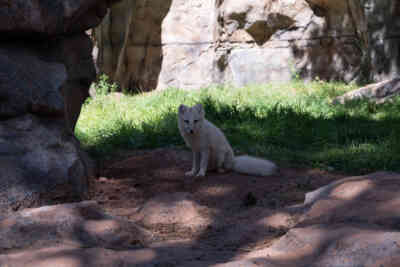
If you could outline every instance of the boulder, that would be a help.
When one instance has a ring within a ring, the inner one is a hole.
[[[25,266],[46,267],[83,267],[119,267],[122,263],[126,266],[132,266],[155,267],[155,264],[148,264],[151,260],[155,258],[156,252],[150,249],[145,249],[134,251],[129,250],[121,251],[117,251],[110,249],[94,247],[95,248],[77,248],[73,246],[62,244],[56,246],[37,249],[26,250],[10,253],[6,255],[0,255],[0,263],[2,266],[19,267]]]
[[[315,225],[302,228],[298,227],[291,230],[269,248],[251,252],[247,257],[254,258],[264,257],[279,266],[304,266],[317,267],[336,266],[347,267],[364,266],[368,267],[377,266],[393,267],[398,266],[400,259],[399,255],[400,249],[398,245],[400,241],[400,233],[381,228],[360,226],[360,225],[333,224],[331,225]]]
[[[386,102],[394,97],[399,95],[400,91],[400,77],[395,77],[395,78],[376,83],[370,84],[349,92],[341,96],[335,98],[333,101],[334,104],[343,104],[349,101],[366,99],[370,101],[374,102],[378,104]]]
[[[400,59],[399,49],[400,43],[398,38],[400,31],[400,22],[399,18],[400,10],[400,4],[398,1],[382,0],[359,0],[363,9],[368,31],[369,44],[367,51],[370,75],[369,79],[375,82],[382,81],[388,79],[394,78],[399,75]]]
[[[85,166],[80,154],[79,148],[73,136],[69,135],[64,129],[64,121],[44,119],[32,114],[28,114],[11,119],[3,120],[0,126],[0,166],[0,210],[2,214],[27,206],[36,205],[41,202],[40,193],[51,191],[58,185],[69,185],[65,187],[65,194],[71,194],[78,197],[86,194],[88,189],[87,174],[85,170]],[[72,192],[67,189],[72,188]]]
[[[31,50],[23,47],[23,44],[10,43],[5,45],[0,45],[0,83],[2,86],[0,92],[0,96],[3,101],[1,106],[0,117],[4,119],[11,118],[30,113],[63,116],[64,108],[64,103],[61,92],[61,88],[67,79],[67,73],[64,65],[56,62],[46,62]]]
[[[60,184],[72,185],[73,191],[65,194],[74,194],[83,197],[87,192],[87,184],[89,161],[79,147],[79,143],[73,135],[74,126],[79,115],[81,105],[86,97],[89,83],[95,78],[93,63],[81,64],[82,75],[73,75],[77,70],[70,65],[79,63],[80,54],[72,51],[68,52],[64,48],[72,48],[68,43],[75,38],[87,42],[87,37],[75,36],[67,40],[49,41],[45,47],[41,44],[25,45],[20,41],[5,42],[0,45],[0,96],[3,101],[0,107],[0,138],[2,142],[2,155],[0,162],[3,167],[1,172],[0,187],[1,202],[0,209],[3,213],[19,207],[29,206],[40,203],[39,196],[42,192],[50,191]],[[71,64],[65,64],[63,57]]]
[[[206,80],[209,84],[213,81],[210,73],[214,56],[213,46],[215,25],[213,19],[216,15],[214,1],[201,1],[169,0],[160,2],[155,0],[145,1],[131,1],[125,0],[113,7],[100,28],[96,29],[95,37],[99,50],[97,61],[100,70],[119,82],[121,88],[131,88],[132,90],[145,91],[158,87],[173,86],[182,87],[182,83],[193,88],[203,85]],[[194,77],[190,80],[186,79],[188,76]]]
[[[45,206],[39,208],[27,209],[13,214],[7,217],[0,217],[0,255],[2,251],[40,248],[56,246],[62,244],[78,248],[87,247],[120,248],[141,248],[151,237],[145,230],[128,221],[110,216],[104,213],[98,205],[93,201],[85,201],[76,203]]]
[[[107,11],[107,4],[110,0],[57,0],[51,1],[29,0],[6,0],[0,2],[0,31],[3,37],[9,35],[15,37],[20,37],[38,35],[60,35],[68,33],[77,33],[82,32],[99,24]]]
[[[247,259],[263,257],[281,266],[309,266],[313,267],[332,266],[398,266],[400,262],[400,239],[399,224],[400,212],[399,208],[400,198],[398,194],[400,185],[398,173],[379,172],[363,176],[351,177],[337,181],[306,194],[306,198],[303,206],[304,210],[296,226],[287,232],[284,236],[267,248],[253,251],[244,256]]]
[[[201,254],[187,247],[177,244],[171,243],[171,248],[165,247],[157,247],[137,249],[121,249],[117,250],[100,247],[94,247],[82,248],[76,247],[66,244],[60,244],[56,246],[28,250],[16,251],[11,252],[5,255],[0,255],[0,264],[3,266],[17,267],[21,266],[52,267],[56,266],[61,267],[115,267],[124,266],[147,267],[172,266],[194,266],[192,259],[193,254],[197,255]],[[185,262],[186,265],[179,265],[178,262]],[[196,265],[199,266],[210,266],[208,265]]]
[[[305,205],[311,206],[303,215],[301,225],[316,224],[329,224],[346,222],[353,223],[361,223],[375,225],[379,225],[394,229],[398,228],[398,222],[400,214],[400,209],[397,207],[400,202],[400,198],[397,193],[400,188],[398,181],[398,174],[394,173],[379,172],[363,176],[347,178],[323,187],[306,195]]]
[[[216,232],[208,232],[209,241],[200,238],[163,241],[156,240],[145,230],[133,223],[104,214],[94,202],[86,202],[53,206],[24,210],[9,216],[0,217],[0,266],[11,266],[144,266],[199,266],[229,267],[250,266],[281,267],[301,266],[320,267],[332,266],[351,267],[360,266],[373,267],[377,266],[394,267],[400,265],[399,198],[400,175],[396,173],[380,172],[362,176],[350,177],[335,181],[314,191],[307,193],[304,204],[273,211],[260,206],[233,216],[242,216],[244,221],[237,225],[227,225],[221,228],[214,224]],[[196,224],[201,206],[191,202],[190,194],[184,193],[159,195],[145,203],[141,212],[151,226],[155,224],[172,225],[182,223],[189,225]],[[259,245],[248,250],[245,245],[249,238],[259,239]],[[271,228],[283,229],[277,238]],[[234,243],[241,245],[234,250],[230,245]],[[267,239],[268,234],[274,236],[275,240]],[[257,217],[249,216],[256,211]]]
[[[0,31],[2,38],[0,46],[0,155],[0,213],[5,214],[22,208],[52,203],[51,195],[43,200],[40,195],[48,194],[57,188],[63,187],[65,196],[77,195],[83,198],[87,196],[88,176],[94,174],[94,166],[89,158],[80,148],[79,142],[74,136],[74,129],[83,103],[87,97],[90,84],[96,77],[96,70],[91,56],[92,42],[85,32],[89,28],[98,25],[105,14],[108,6],[113,1],[69,1],[40,1],[36,0],[18,1],[0,1]]]

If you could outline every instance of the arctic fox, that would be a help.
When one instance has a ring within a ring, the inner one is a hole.
[[[192,170],[184,174],[187,176],[205,176],[207,170],[216,170],[219,172],[223,172],[227,170],[231,170],[249,175],[266,176],[273,174],[277,170],[277,166],[273,162],[266,160],[248,156],[247,155],[235,157],[232,149],[226,138],[221,130],[205,119],[205,112],[202,105],[198,104],[192,107],[188,107],[182,104],[178,109],[178,126],[180,133],[188,147],[192,148],[193,157]]]

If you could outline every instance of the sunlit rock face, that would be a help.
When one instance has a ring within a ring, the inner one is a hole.
[[[274,81],[287,81],[293,78],[300,78],[308,80],[318,77],[326,80],[359,81],[387,79],[396,74],[399,63],[398,46],[400,23],[398,17],[400,10],[398,1],[382,0],[333,1],[329,0],[286,0],[282,1],[262,0],[245,0],[241,1],[229,0],[169,0],[165,1],[145,0],[132,1],[126,0],[113,6],[95,35],[98,47],[97,62],[99,69],[118,81],[122,87],[140,91],[173,87],[192,89],[217,84],[232,84],[237,86]]]

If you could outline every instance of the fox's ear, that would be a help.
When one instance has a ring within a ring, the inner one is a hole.
[[[198,113],[202,116],[204,116],[204,109],[201,103],[197,104],[193,107],[198,111]]]
[[[187,108],[185,105],[181,104],[178,109],[178,113],[180,114],[184,114],[186,112]]]

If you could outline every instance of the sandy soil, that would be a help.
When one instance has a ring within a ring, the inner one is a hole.
[[[260,247],[267,246],[278,237],[282,235],[297,222],[295,209],[287,208],[304,202],[305,193],[345,176],[317,169],[295,168],[281,168],[278,174],[268,177],[257,177],[242,175],[233,172],[221,174],[217,173],[209,173],[206,177],[191,179],[184,176],[184,172],[189,170],[191,166],[190,152],[171,149],[156,149],[158,150],[129,152],[113,160],[101,163],[100,177],[91,180],[90,198],[97,201],[107,213],[129,219],[144,227],[154,235],[154,241],[195,241],[202,246],[212,246],[214,250],[228,250],[235,251],[235,256],[240,251],[247,251]],[[192,209],[175,214],[165,214],[165,217],[172,216],[178,216],[192,218],[193,223],[178,223],[182,218],[174,218],[174,223],[164,223],[146,224],[143,219],[149,212],[162,213],[162,210],[142,210],[146,203],[160,196],[176,196],[177,193],[186,196],[198,214],[194,214]],[[266,221],[266,218],[275,218],[275,220]]]

